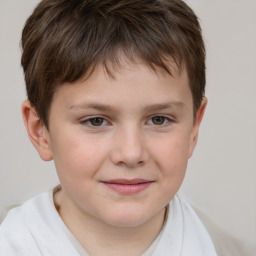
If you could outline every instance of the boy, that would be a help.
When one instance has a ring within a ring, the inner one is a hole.
[[[42,159],[46,161],[54,160],[61,185],[50,192],[41,194],[10,212],[0,228],[0,255],[135,255],[210,256],[217,255],[206,230],[190,206],[176,195],[184,177],[188,159],[191,155],[196,144],[198,131],[206,105],[204,94],[205,78],[205,52],[199,24],[193,11],[180,0],[43,0],[27,21],[22,34],[22,65],[24,69],[28,98],[22,105],[23,116],[29,137]]]

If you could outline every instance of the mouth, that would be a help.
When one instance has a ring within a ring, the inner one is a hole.
[[[105,185],[110,189],[116,192],[123,194],[134,194],[139,193],[143,191],[149,187],[154,181],[142,179],[134,179],[128,180],[130,179],[113,179],[115,180],[110,180],[102,182]]]

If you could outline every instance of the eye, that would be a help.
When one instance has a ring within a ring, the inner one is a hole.
[[[150,118],[148,122],[150,123],[148,124],[159,126],[165,125],[170,122],[173,121],[169,118],[164,116],[155,116],[151,118]]]
[[[92,127],[97,127],[104,126],[108,125],[108,120],[107,122],[104,118],[100,117],[93,117],[95,118],[90,118],[82,121],[81,123]]]
[[[104,123],[104,119],[102,118],[95,118],[88,120],[91,125],[94,126],[100,126]]]
[[[166,118],[162,116],[156,116],[152,118],[152,123],[156,125],[160,125],[164,124],[164,123],[166,120]]]

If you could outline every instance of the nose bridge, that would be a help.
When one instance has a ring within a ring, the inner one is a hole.
[[[141,165],[147,161],[148,157],[146,145],[144,136],[142,128],[135,124],[130,123],[125,126],[119,127],[115,137],[115,147],[112,153],[112,160],[117,164],[121,164],[125,165],[129,167],[134,167],[138,165]]]

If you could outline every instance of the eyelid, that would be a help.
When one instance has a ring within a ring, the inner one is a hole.
[[[160,126],[158,127],[164,126],[168,126],[166,125],[171,124],[175,122],[174,118],[169,116],[170,115],[159,114],[155,114],[151,116],[147,119],[146,123],[148,123],[148,121],[153,119],[155,117],[161,117],[165,118],[165,123],[166,121],[168,122],[160,125],[153,124],[153,123],[149,125]]]
[[[107,126],[111,124],[111,122],[107,120],[109,119],[105,117],[100,115],[95,115],[93,116],[89,116],[81,118],[79,122],[83,125],[86,125],[91,128],[98,128]],[[175,118],[170,116],[170,115],[159,114],[156,114],[149,116],[146,121],[146,124],[151,125],[162,127],[160,126],[166,126],[175,122]],[[157,125],[152,123],[150,124],[147,123],[155,117],[161,117],[165,118],[165,123],[161,125]],[[89,121],[97,118],[102,119],[103,119],[104,124],[100,125],[101,126],[96,126],[89,124]]]
[[[80,124],[85,125],[86,125],[91,128],[97,128],[104,127],[110,124],[110,123],[107,119],[106,117],[98,115],[94,115],[96,116],[88,116],[84,118],[81,118],[80,120]],[[97,118],[102,119],[104,120],[102,121],[108,124],[103,124],[99,126],[96,126],[89,124],[90,120],[97,119]]]

